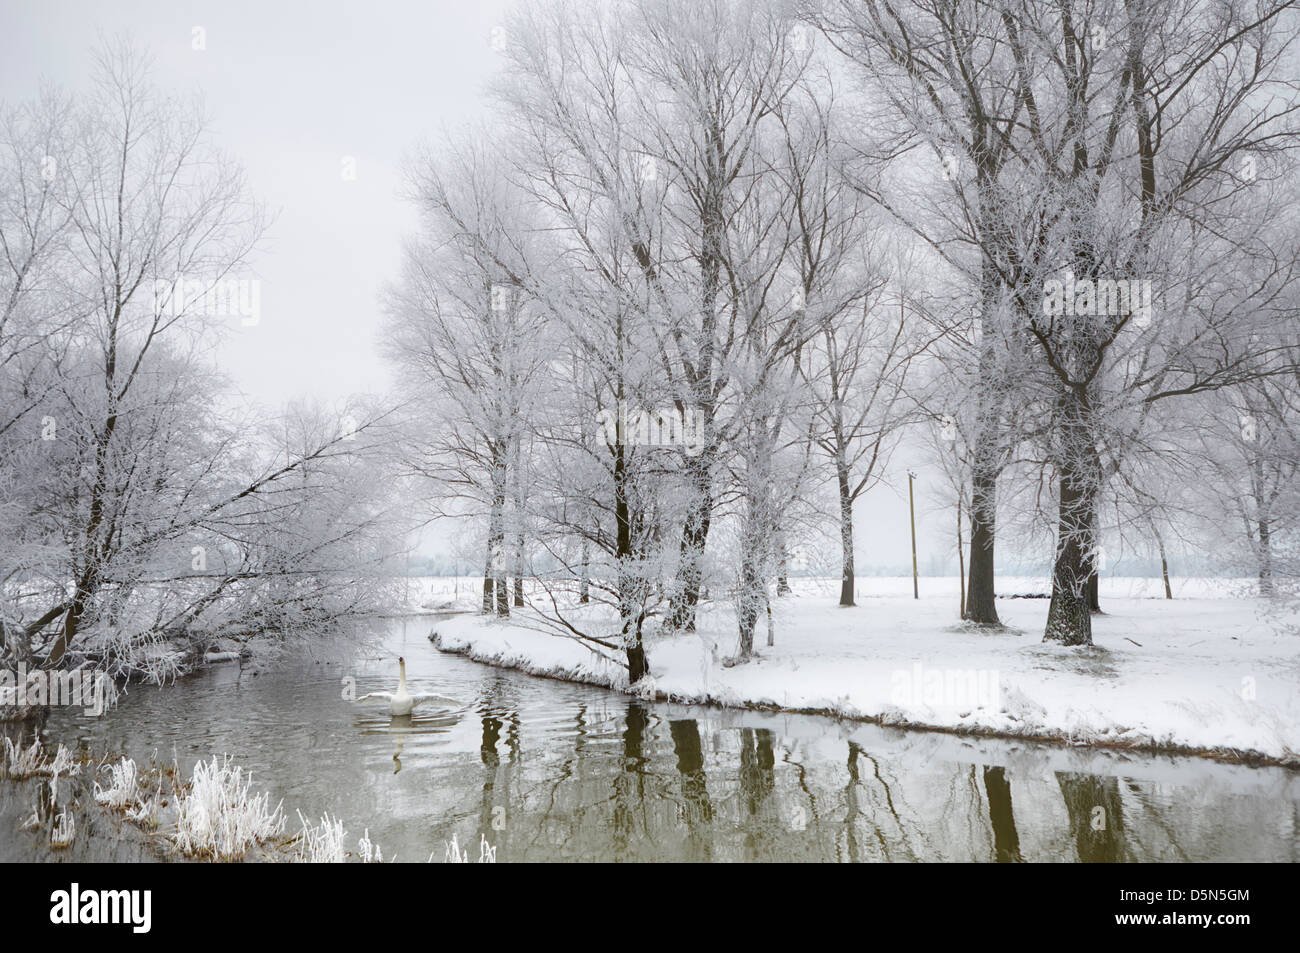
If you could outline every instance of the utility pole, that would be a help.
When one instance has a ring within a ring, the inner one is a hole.
[[[913,483],[915,476],[914,472],[909,470],[908,474],[909,482],[909,505],[911,528],[913,575],[914,587],[914,599],[919,600],[919,588],[917,562],[917,550],[915,524]]]

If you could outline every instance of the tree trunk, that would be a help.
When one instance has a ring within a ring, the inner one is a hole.
[[[588,604],[590,600],[590,542],[584,537],[582,545],[581,567],[579,585],[579,604]]]
[[[1087,447],[1088,429],[1086,424],[1087,398],[1080,387],[1072,387],[1062,396],[1059,430],[1063,448],[1060,461],[1058,537],[1053,575],[1053,589],[1043,641],[1057,641],[1070,646],[1092,644],[1091,620],[1086,591],[1092,559],[1089,550],[1092,536],[1091,523],[1098,478]]]
[[[998,321],[1002,285],[999,270],[991,252],[992,243],[997,240],[994,215],[987,198],[994,193],[990,187],[996,176],[989,151],[976,155],[976,177],[979,184],[978,233],[982,238],[980,283],[981,325],[978,366],[976,432],[974,441],[971,492],[971,530],[965,620],[984,625],[1001,625],[996,606],[994,561],[995,555],[997,481],[1000,468],[999,441],[1001,409],[997,393],[1002,373],[989,329]]]
[[[752,545],[747,547],[742,557],[739,583],[741,592],[739,597],[738,614],[739,644],[738,657],[742,659],[749,659],[753,654],[753,640],[758,614],[756,593],[762,582]]]
[[[972,622],[989,625],[1000,625],[995,602],[994,564],[996,495],[996,475],[977,467],[972,477],[971,532],[965,619]]]
[[[957,550],[959,561],[960,614],[961,618],[966,619],[966,591],[965,560],[962,533],[962,503],[959,495],[957,506]]]
[[[772,559],[777,540],[772,489],[771,459],[775,452],[775,438],[777,431],[772,425],[772,417],[766,413],[758,413],[750,425],[746,450],[744,509],[742,516],[740,586],[738,620],[740,631],[740,659],[748,659],[753,653],[755,629],[761,609],[769,603],[767,584],[772,568]],[[769,645],[771,633],[769,614]]]
[[[618,584],[622,636],[629,676],[629,684],[633,685],[650,674],[650,670],[643,643],[644,604],[647,582],[641,574],[634,535],[633,516],[629,493],[626,453],[626,445],[620,444],[614,448],[615,455],[613,473],[614,483],[616,531],[616,555],[619,575]]]
[[[1101,548],[1097,529],[1096,494],[1091,501],[1092,508],[1089,524],[1089,547],[1088,551],[1089,573],[1087,583],[1087,595],[1089,611],[1094,614],[1102,614],[1099,599],[1099,578],[1101,555]],[[1091,456],[1091,464],[1100,481],[1101,467],[1100,457],[1094,451]]]
[[[701,277],[699,305],[700,327],[696,343],[694,367],[687,372],[696,412],[703,414],[704,446],[699,454],[685,457],[686,469],[693,493],[683,526],[677,581],[668,614],[668,627],[682,631],[694,631],[702,577],[702,562],[714,505],[711,475],[715,400],[714,383],[714,360],[716,347],[718,302],[723,280],[724,242],[727,225],[723,197],[727,184],[720,180],[722,170],[715,165],[710,171],[699,212],[700,250],[697,258]],[[725,154],[724,132],[720,126],[706,124],[705,139],[716,158]]]
[[[513,565],[512,569],[513,583],[513,603],[516,608],[522,608],[524,604],[524,582],[522,576],[522,534],[517,538],[512,559]]]
[[[1260,518],[1258,525],[1259,565],[1259,593],[1264,596],[1273,596],[1276,590],[1273,575],[1271,547],[1271,539],[1270,520],[1266,518]]]
[[[713,497],[708,465],[704,461],[706,453],[695,457],[688,457],[687,470],[694,494],[687,511],[682,533],[677,581],[668,614],[668,623],[671,628],[683,631],[694,631],[696,611],[700,595],[703,556],[712,517]]]
[[[118,421],[118,415],[115,411],[108,414],[102,433],[97,437],[95,459],[95,476],[91,489],[88,520],[84,535],[84,567],[76,582],[62,630],[49,654],[47,663],[52,669],[60,664],[78,633],[83,619],[98,591],[103,570],[109,558],[110,540],[98,537],[107,506],[109,454]],[[116,361],[110,354],[106,370],[110,391]],[[109,537],[113,536],[110,524]]]
[[[855,589],[854,532],[852,517],[852,501],[850,491],[848,467],[841,453],[836,460],[837,479],[840,508],[840,529],[842,552],[841,590],[839,604],[842,608],[855,606],[854,593]]]
[[[513,510],[515,510],[515,537],[510,552],[511,576],[515,577],[515,608],[524,608],[524,482],[522,461],[524,456],[520,451],[519,442],[516,438],[513,448],[510,467],[513,474]]]
[[[1256,550],[1259,586],[1260,596],[1272,596],[1275,592],[1272,567],[1271,540],[1271,515],[1265,483],[1264,468],[1264,454],[1258,443],[1254,443],[1251,454],[1251,492],[1255,502],[1255,509],[1257,540]],[[1261,439],[1262,435],[1256,433],[1255,440]],[[1255,409],[1251,408],[1252,416]]]
[[[629,684],[634,685],[650,674],[650,669],[641,636],[639,621],[632,642],[626,648],[626,655],[629,674]]]
[[[499,451],[493,451],[497,458],[493,473],[493,496],[489,518],[489,572],[493,580],[492,585],[496,615],[509,616],[509,595],[505,561],[505,513],[507,480],[506,465]]]
[[[494,584],[496,608],[497,616],[508,617],[510,613],[509,598],[507,579],[503,571],[495,576]]]
[[[789,582],[789,556],[785,541],[784,533],[778,535],[777,549],[778,567],[776,590],[777,596],[790,595],[792,591]]]
[[[80,589],[71,602],[64,619],[63,627],[49,654],[47,664],[50,669],[58,667],[61,663],[68,649],[76,637],[86,610],[86,601]]]

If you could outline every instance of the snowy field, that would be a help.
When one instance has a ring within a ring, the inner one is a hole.
[[[796,580],[795,595],[776,601],[773,647],[762,622],[756,634],[760,657],[740,666],[722,664],[735,648],[734,616],[728,607],[711,603],[701,614],[699,633],[648,639],[653,686],[639,685],[640,692],[675,701],[828,713],[889,724],[1030,737],[1065,742],[1204,752],[1234,759],[1258,759],[1300,765],[1300,636],[1286,632],[1249,592],[1249,582],[1219,579],[1178,581],[1168,602],[1159,579],[1103,579],[1101,596],[1104,614],[1094,619],[1094,648],[1081,650],[1041,643],[1048,600],[999,598],[998,608],[1006,631],[986,632],[957,623],[958,580],[922,578],[920,601],[912,599],[910,578],[868,578],[859,583],[859,606],[844,610],[835,605],[834,580]],[[582,642],[539,631],[530,612],[517,610],[508,622],[470,614],[438,620],[434,627],[439,648],[534,673],[628,690],[626,672],[618,656],[598,654]],[[472,608],[477,594],[472,580],[411,580],[423,603]],[[1000,593],[1045,592],[1047,579],[999,579]]]

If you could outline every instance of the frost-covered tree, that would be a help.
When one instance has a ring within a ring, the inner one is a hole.
[[[1169,2],[977,6],[939,0],[905,4],[825,4],[811,14],[829,38],[867,70],[907,135],[938,152],[955,199],[937,228],[898,200],[899,188],[882,189],[881,200],[980,289],[979,369],[975,379],[977,420],[972,437],[972,540],[968,618],[993,622],[991,552],[993,482],[1017,445],[1028,440],[1055,475],[1056,557],[1046,638],[1072,644],[1090,643],[1088,586],[1096,571],[1098,501],[1144,433],[1155,403],[1287,371],[1275,334],[1288,315],[1278,296],[1292,283],[1294,250],[1266,196],[1286,168],[1296,126],[1286,67],[1297,29],[1291,4],[1242,5]],[[1007,428],[1007,407],[1033,408],[1023,427]],[[974,249],[974,256],[950,252],[953,237]]]
[[[376,423],[373,413],[283,442],[262,413],[239,413],[206,355],[223,322],[237,315],[250,279],[234,279],[262,231],[261,209],[247,197],[241,171],[214,147],[197,106],[165,94],[150,83],[147,63],[126,44],[101,49],[92,90],[68,101],[48,97],[11,123],[0,176],[6,261],[5,361],[0,371],[7,415],[0,436],[0,515],[5,521],[0,559],[8,653],[49,667],[93,657],[119,673],[164,678],[186,663],[185,651],[226,634],[250,635],[321,624],[377,610],[383,595],[373,573],[391,530],[373,474],[365,482],[354,479]]]
[[[408,465],[432,483],[437,500],[467,504],[469,515],[487,515],[487,551],[484,558],[483,609],[509,614],[508,567],[519,562],[523,449],[537,395],[534,384],[547,361],[539,307],[532,298],[529,253],[536,244],[536,227],[524,205],[525,194],[511,183],[506,158],[489,139],[470,136],[417,160],[410,172],[410,195],[422,215],[422,232],[407,245],[402,278],[389,295],[390,330],[385,350],[399,370],[412,413],[412,449]],[[511,533],[512,496],[515,528]]]
[[[759,184],[770,176],[755,158],[764,133],[775,128],[774,110],[800,76],[808,58],[790,39],[791,20],[775,8],[760,2],[682,4],[651,0],[629,0],[604,9],[557,3],[526,10],[509,29],[509,97],[519,124],[551,148],[569,153],[577,163],[553,184],[557,211],[569,217],[606,213],[610,224],[621,229],[663,316],[652,343],[679,409],[703,416],[704,450],[679,461],[686,498],[669,623],[680,630],[693,628],[705,550],[717,499],[716,478],[725,435],[721,416],[734,359],[745,354],[752,278],[739,279],[753,246],[755,216],[775,221],[770,203],[784,201]]]
[[[1300,375],[1260,379],[1197,400],[1195,433],[1199,476],[1190,486],[1198,512],[1209,524],[1221,528],[1224,516],[1230,514],[1240,531],[1241,547],[1247,554],[1261,594],[1273,595],[1277,588],[1276,551],[1287,552],[1295,548],[1297,521],[1300,516]]]
[[[950,0],[910,0],[900,4],[846,1],[806,4],[808,18],[868,79],[870,115],[883,131],[877,149],[901,156],[911,174],[872,191],[873,197],[916,234],[944,265],[966,278],[960,297],[975,304],[963,310],[979,321],[971,397],[975,410],[970,431],[970,530],[966,619],[983,624],[998,624],[994,586],[998,477],[1007,460],[1009,441],[1004,416],[1012,405],[1004,328],[1008,293],[1007,206],[1008,168],[1026,105],[1016,80],[1014,57],[1002,33],[1001,12],[996,5],[968,4]],[[969,334],[969,319],[952,325],[953,332],[964,337]],[[924,149],[926,161],[910,159]]]
[[[1283,296],[1295,280],[1295,250],[1266,196],[1273,186],[1250,170],[1257,161],[1281,173],[1295,136],[1294,105],[1269,96],[1288,87],[1287,54],[1298,29],[1288,4],[1256,9],[1196,6],[1171,19],[1180,6],[1154,0],[1146,4],[1017,9],[1003,17],[1027,114],[1028,137],[1017,148],[1017,159],[1038,194],[1016,228],[1016,305],[1024,317],[1050,407],[1049,442],[1059,478],[1057,547],[1046,639],[1072,644],[1091,643],[1087,584],[1095,569],[1097,504],[1103,484],[1122,463],[1126,444],[1140,434],[1153,404],[1287,371],[1287,359],[1276,336],[1289,320]],[[1158,285],[1162,307],[1156,316],[1152,297]],[[1044,56],[1049,43],[1063,55]],[[1101,102],[1089,91],[1105,89]]]

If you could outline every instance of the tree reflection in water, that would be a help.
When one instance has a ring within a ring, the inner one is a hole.
[[[388,665],[343,653],[330,665],[278,669],[256,680],[216,669],[173,689],[135,688],[110,718],[90,721],[59,709],[50,711],[46,740],[89,750],[97,759],[128,754],[144,764],[161,747],[175,752],[184,769],[218,749],[237,759],[272,797],[304,810],[327,810],[403,859],[440,855],[453,832],[468,846],[485,837],[501,862],[553,860],[826,861],[1294,861],[1300,858],[1300,775],[1281,769],[908,731],[808,716],[687,707],[641,701],[594,688],[538,679],[445,656],[423,657],[415,677],[467,702],[466,708],[394,726],[338,700],[338,678],[359,673],[378,678]],[[36,807],[30,786],[0,784],[0,857],[30,855],[35,835],[18,830]],[[78,818],[79,837],[68,857],[103,848]],[[293,724],[281,717],[287,696],[304,716]],[[192,716],[175,718],[178,690]],[[405,642],[392,647],[419,659]]]
[[[278,668],[252,680],[220,667],[172,689],[133,688],[110,718],[94,720],[60,709],[49,711],[45,736],[103,759],[128,754],[144,764],[161,749],[175,754],[185,771],[217,749],[238,760],[273,798],[304,811],[328,811],[404,860],[440,855],[453,832],[465,846],[485,837],[501,862],[570,859],[581,861],[1210,861],[1293,862],[1300,858],[1300,774],[1182,758],[906,731],[812,716],[711,709],[640,701],[603,690],[539,679],[442,655],[422,655],[395,630],[391,655],[406,654],[420,682],[465,701],[465,708],[392,725],[338,699],[339,676],[387,677],[387,659],[359,658],[345,647],[331,663]],[[36,849],[33,833],[18,830],[37,808],[31,784],[0,784],[0,857],[26,857]],[[114,847],[78,818],[79,837],[67,857],[113,857]],[[285,722],[286,697],[301,718]],[[180,692],[188,718],[174,718]]]
[[[705,862],[712,858],[711,840],[705,832],[714,820],[713,806],[710,800],[699,730],[696,720],[678,720],[669,723],[679,777],[682,802],[680,818],[687,831],[688,859]]]
[[[646,790],[646,768],[648,760],[642,751],[649,722],[649,715],[641,701],[632,701],[628,706],[623,735],[622,770],[614,777],[614,805],[612,823],[615,846],[620,854],[627,853],[629,840],[639,820],[644,835],[650,836],[652,825],[645,810]]]
[[[997,862],[1021,862],[1019,839],[1014,817],[1010,785],[1003,767],[986,766],[983,770],[983,778],[988,804],[989,816],[994,838],[994,854]]]
[[[1123,810],[1118,778],[1057,772],[1056,776],[1066,805],[1077,852],[1077,859],[1084,862],[1116,862],[1130,859],[1125,842]]]
[[[546,750],[532,753],[524,774],[519,712],[505,705],[480,709],[482,782],[477,813],[480,832],[503,849],[501,859],[579,859],[719,861],[834,860],[853,862],[961,860],[1019,862],[1027,859],[1098,861],[1182,858],[1187,852],[1173,840],[1181,825],[1170,823],[1168,799],[1147,795],[1147,788],[1114,777],[1068,771],[1020,770],[1012,766],[899,757],[868,750],[856,740],[840,741],[841,760],[826,757],[836,747],[834,739],[790,739],[772,728],[747,725],[741,715],[722,716],[710,725],[638,699],[603,715],[582,702],[564,719],[564,746],[551,737]],[[1137,799],[1150,844],[1136,848],[1131,837],[1132,811],[1125,811],[1122,783],[1133,789],[1124,796]],[[1031,831],[1032,853],[1026,853],[1025,830]]]

